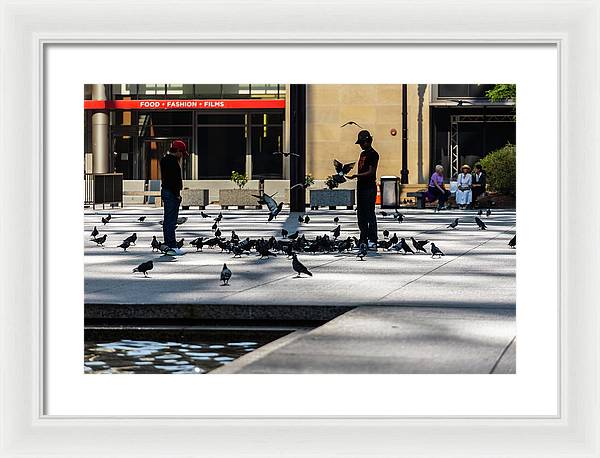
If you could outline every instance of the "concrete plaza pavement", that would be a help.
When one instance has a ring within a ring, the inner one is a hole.
[[[177,306],[200,310],[244,310],[285,307],[304,311],[302,316],[310,319],[310,310],[331,307],[350,311],[268,352],[258,361],[247,362],[252,353],[227,366],[229,371],[266,373],[329,372],[394,372],[465,373],[514,372],[516,285],[516,251],[506,245],[515,233],[516,215],[514,210],[493,210],[490,218],[482,217],[489,229],[481,231],[474,222],[475,211],[452,210],[435,213],[430,209],[400,209],[406,218],[400,223],[390,216],[382,217],[377,209],[379,235],[385,229],[400,237],[432,240],[445,254],[444,258],[432,259],[430,254],[407,255],[380,250],[360,262],[355,253],[299,254],[299,259],[313,272],[313,277],[297,278],[286,255],[261,260],[254,253],[237,259],[217,248],[197,252],[187,243],[198,236],[211,237],[213,219],[203,219],[198,210],[180,211],[189,220],[178,228],[176,237],[185,239],[186,255],[172,259],[151,251],[150,242],[154,234],[162,241],[162,209],[140,206],[107,210],[86,210],[84,231],[86,317],[105,309],[109,315],[115,306],[126,307],[132,314],[150,307],[159,315]],[[228,238],[233,230],[242,238],[280,237],[282,227],[292,233],[297,230],[310,239],[334,229],[333,216],[339,216],[342,229],[341,237],[358,236],[355,211],[349,210],[306,210],[311,219],[308,224],[298,223],[298,214],[284,209],[274,222],[267,223],[267,210],[224,210],[220,230]],[[88,238],[94,226],[108,235],[105,248],[97,247]],[[131,272],[138,264],[151,259],[156,262],[148,278]],[[220,286],[219,275],[224,261],[233,272],[230,287]],[[135,231],[138,241],[125,252],[117,246]],[[457,216],[461,221],[455,230],[445,227]],[[103,226],[99,218],[111,213],[111,222]],[[214,217],[220,210],[215,207],[204,211]],[[147,217],[143,223],[136,221],[142,215]]]

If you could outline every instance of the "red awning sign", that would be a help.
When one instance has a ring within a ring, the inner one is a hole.
[[[165,100],[159,99],[148,100],[109,100],[105,101],[93,100],[84,100],[84,109],[97,110],[141,110],[145,109],[154,110],[181,110],[204,109],[281,109],[285,108],[285,99],[239,99],[217,100],[204,100],[192,99],[188,100],[176,99]]]

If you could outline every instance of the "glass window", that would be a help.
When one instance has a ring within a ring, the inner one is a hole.
[[[249,97],[250,91],[250,84],[223,84],[222,87],[222,98],[245,98]]]
[[[251,98],[279,98],[279,84],[251,84],[250,88]]]
[[[274,124],[282,124],[284,120],[284,112],[269,112],[265,113],[251,113],[251,122],[253,125]]]
[[[282,172],[282,155],[273,155],[273,153],[282,151],[282,125],[265,125],[261,126],[252,126],[251,132],[252,172],[254,178],[281,178]]]
[[[140,95],[148,95],[152,96],[157,95],[165,95],[166,88],[166,84],[141,84],[137,86]]]
[[[440,84],[438,87],[438,97],[443,98],[486,98],[486,92],[494,87],[494,84]]]
[[[241,126],[224,127],[207,126],[203,127],[199,127],[197,131],[198,165],[198,174],[200,179],[229,179],[233,170],[244,173],[245,169],[245,159],[247,139],[245,132],[245,127]]]
[[[197,98],[209,98],[207,99],[216,98],[221,98],[221,84],[195,84],[195,94]]]
[[[198,116],[198,124],[205,125],[245,125],[246,114],[242,113],[199,113]]]

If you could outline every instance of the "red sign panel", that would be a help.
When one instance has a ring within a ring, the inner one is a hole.
[[[204,109],[285,109],[285,99],[237,99],[225,100],[171,99],[167,100],[157,99],[151,100],[109,100],[105,101],[93,100],[84,100],[84,109],[99,110],[138,110],[142,109],[155,110],[181,110]]]

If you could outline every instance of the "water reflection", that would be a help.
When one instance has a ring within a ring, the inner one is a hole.
[[[130,340],[126,339],[110,342],[85,342],[84,369],[85,373],[109,373],[180,374],[205,373],[230,362],[249,352],[275,339],[273,338],[242,341],[216,341],[214,335],[209,342],[165,342],[146,340]]]

